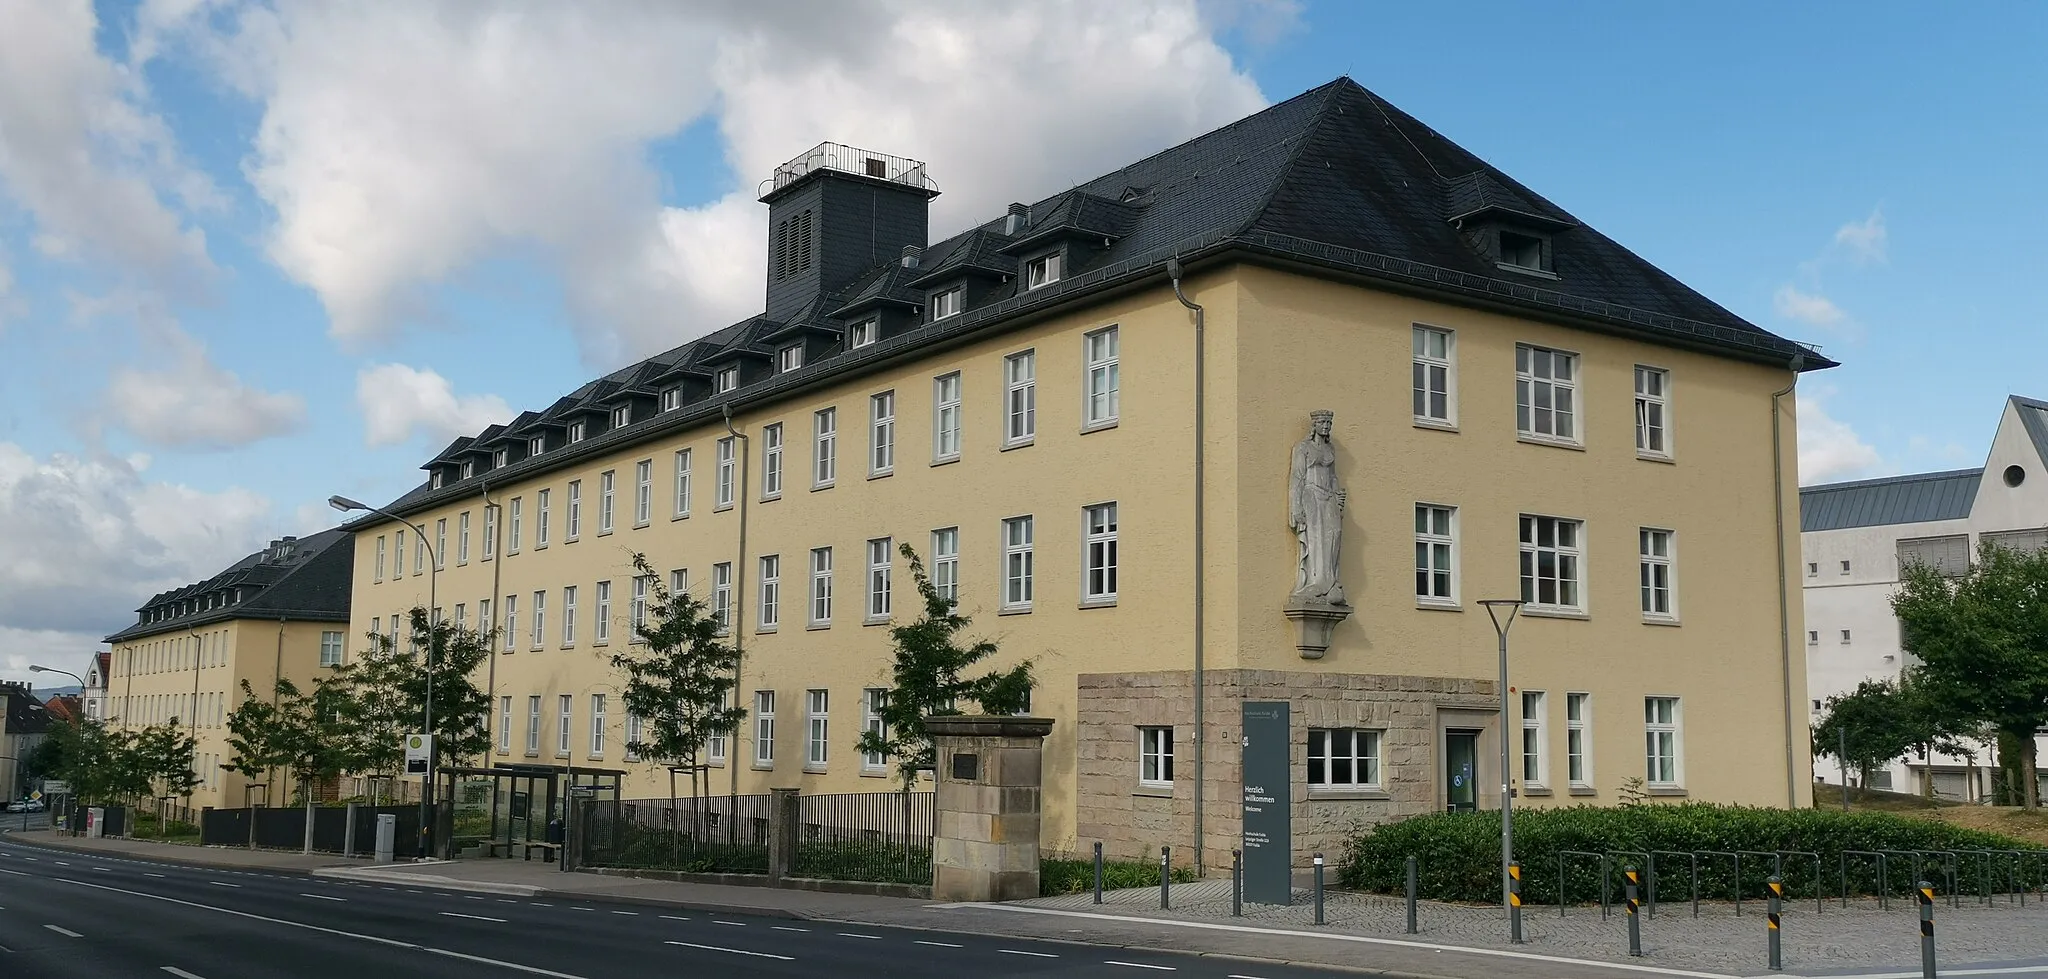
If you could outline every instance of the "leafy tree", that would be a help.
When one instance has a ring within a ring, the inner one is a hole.
[[[356,749],[362,743],[342,707],[349,695],[346,685],[324,677],[305,693],[287,678],[276,681],[274,704],[258,700],[248,682],[243,680],[244,703],[228,717],[229,739],[234,755],[229,767],[250,775],[281,770],[292,776],[300,803],[310,811],[314,803],[314,788],[322,781],[359,768],[362,760]]]
[[[348,723],[338,732],[355,740],[350,751],[359,760],[357,770],[396,774],[403,762],[403,735],[419,732],[425,720],[429,681],[432,676],[433,732],[437,737],[437,752],[445,764],[459,764],[480,759],[489,751],[490,696],[473,681],[474,674],[490,655],[494,632],[465,629],[445,620],[432,624],[424,607],[410,610],[410,638],[399,640],[371,633],[369,650],[355,662],[336,670],[332,682],[339,685],[331,704]],[[423,666],[421,652],[429,653]]]
[[[136,749],[137,735],[129,731],[112,727],[97,719],[77,719],[60,724],[52,730],[50,738],[60,742],[61,763],[56,775],[70,785],[73,796],[81,803],[109,803],[148,795],[151,790],[150,779]]]
[[[936,589],[914,549],[907,544],[900,546],[923,604],[923,617],[891,630],[894,652],[891,687],[878,711],[885,729],[862,731],[857,750],[894,757],[905,792],[915,785],[919,772],[933,769],[935,748],[924,724],[926,717],[961,715],[960,703],[972,702],[986,715],[1014,714],[1027,709],[1035,681],[1029,659],[1007,670],[967,677],[967,672],[999,651],[995,642],[984,640],[963,645],[960,634],[972,621],[958,612],[956,604]]]
[[[64,767],[64,753],[69,742],[59,734],[59,729],[53,729],[49,736],[41,740],[23,756],[21,763],[21,778],[26,781],[61,777],[60,773]],[[69,727],[67,722],[59,727]]]
[[[1906,755],[1913,747],[1930,743],[1935,736],[1925,711],[1902,685],[1890,678],[1861,681],[1854,691],[1827,697],[1821,719],[1812,728],[1813,753],[1836,758],[1856,773],[1862,785],[1869,786],[1871,773]]]
[[[629,714],[640,719],[640,736],[627,742],[627,749],[643,759],[670,766],[671,813],[676,801],[674,769],[688,769],[694,796],[699,786],[700,758],[710,738],[735,730],[746,718],[746,710],[732,704],[739,651],[719,639],[720,624],[703,603],[686,594],[671,593],[642,553],[633,555],[634,571],[648,580],[652,599],[642,623],[634,629],[641,648],[618,652],[610,661],[625,676],[620,698]]]
[[[1904,648],[1921,662],[1912,672],[1943,712],[1959,720],[1990,725],[2003,741],[2016,747],[2023,805],[2039,807],[2035,732],[2048,725],[2048,552],[2020,552],[1988,542],[1980,547],[1978,561],[1965,575],[1951,578],[1917,562],[1902,569],[1902,584],[1892,603],[1902,627]]]
[[[175,717],[167,723],[148,726],[138,734],[134,743],[137,764],[152,786],[153,796],[181,796],[189,799],[202,780],[194,769],[197,741],[188,729],[181,728]]]
[[[295,749],[293,745],[295,734],[290,727],[290,717],[284,703],[287,688],[295,698],[297,690],[288,680],[278,679],[276,689],[277,703],[260,699],[246,678],[240,684],[243,694],[242,704],[228,713],[226,720],[230,758],[222,767],[254,781],[270,783],[272,773],[289,765]]]

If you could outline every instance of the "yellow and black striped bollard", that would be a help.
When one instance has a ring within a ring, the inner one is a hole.
[[[1516,944],[1523,943],[1521,883],[1522,867],[1519,862],[1510,862],[1509,867],[1509,889],[1511,941]]]
[[[1639,871],[1632,865],[1625,868],[1625,893],[1627,926],[1629,947],[1628,954],[1634,957],[1642,957],[1639,911]]]
[[[1918,894],[1920,909],[1920,925],[1922,960],[1922,974],[1925,979],[1935,979],[1937,974],[1933,916],[1934,906],[1934,894],[1932,884],[1924,880],[1918,882]]]
[[[1773,876],[1768,880],[1769,898],[1767,915],[1768,925],[1768,962],[1771,969],[1780,971],[1783,967],[1781,945],[1781,912],[1784,887],[1781,877]]]

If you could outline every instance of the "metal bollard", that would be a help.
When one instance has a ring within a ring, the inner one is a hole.
[[[1243,888],[1242,855],[1241,849],[1232,849],[1232,917],[1242,917],[1242,896]]]
[[[1768,960],[1769,968],[1782,971],[1781,930],[1781,909],[1784,888],[1781,877],[1773,876],[1768,881],[1769,890],[1767,915],[1768,927]]]
[[[1314,923],[1319,926],[1325,924],[1324,905],[1324,857],[1322,853],[1318,852],[1313,855],[1314,875]]]
[[[1918,893],[1920,909],[1920,923],[1922,967],[1922,979],[1934,979],[1937,973],[1933,915],[1934,907],[1933,885],[1925,880],[1918,882]]]
[[[1098,905],[1102,903],[1104,869],[1103,858],[1103,844],[1098,841],[1093,846],[1093,874],[1094,903]]]
[[[1521,882],[1522,868],[1520,862],[1511,862],[1509,866],[1509,912],[1511,931],[1511,943],[1523,944]]]
[[[1406,929],[1408,934],[1418,933],[1417,919],[1418,867],[1416,856],[1408,856],[1405,863]]]
[[[1638,894],[1639,874],[1635,867],[1631,865],[1625,868],[1625,900],[1628,940],[1628,954],[1633,957],[1642,957],[1641,943]]]
[[[1170,908],[1169,890],[1170,886],[1170,846],[1162,846],[1160,906],[1162,910]]]

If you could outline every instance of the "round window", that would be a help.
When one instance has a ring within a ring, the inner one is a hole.
[[[2026,477],[2026,471],[2020,465],[2009,465],[2003,472],[2004,482],[2010,487],[2016,487],[2022,484]]]

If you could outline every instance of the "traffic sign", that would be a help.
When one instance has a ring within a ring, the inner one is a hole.
[[[41,792],[48,795],[68,795],[70,790],[67,782],[54,780],[45,780]]]
[[[433,736],[428,734],[411,734],[406,737],[405,754],[405,770],[408,775],[428,775],[430,771],[431,759],[433,751]]]
[[[32,791],[29,797],[32,801],[41,801],[43,794],[41,791]]]

